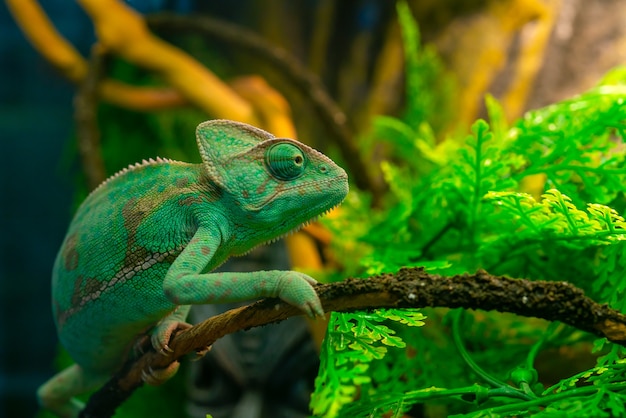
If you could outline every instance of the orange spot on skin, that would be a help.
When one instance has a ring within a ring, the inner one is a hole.
[[[179,206],[190,206],[196,203],[202,203],[203,201],[201,197],[195,196],[188,196],[178,201]]]
[[[206,246],[202,246],[201,249],[201,251],[203,255],[206,255],[210,254],[211,250],[210,247]]]
[[[76,248],[78,239],[76,234],[73,234],[68,237],[64,247],[62,257],[63,255],[64,265],[66,270],[69,271],[75,270],[78,266],[79,261],[79,257],[78,252]]]
[[[180,188],[183,188],[188,186],[189,182],[188,178],[183,177],[181,178],[177,178],[175,182],[176,186]]]

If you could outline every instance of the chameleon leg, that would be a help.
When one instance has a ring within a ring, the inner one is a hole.
[[[107,374],[98,374],[88,373],[78,365],[74,364],[54,376],[40,387],[37,392],[38,399],[41,406],[52,411],[62,418],[72,418],[77,417],[84,406],[82,402],[74,398],[74,396],[87,392],[105,383],[110,376]]]
[[[164,279],[163,286],[166,297],[176,305],[215,303],[223,303],[255,299],[263,297],[278,297],[286,302],[299,308],[311,317],[323,316],[324,312],[317,294],[313,287],[316,281],[303,273],[291,271],[265,271],[241,273],[222,272],[214,273],[201,273],[211,260],[220,242],[214,231],[207,228],[200,227],[190,242],[171,265]]]

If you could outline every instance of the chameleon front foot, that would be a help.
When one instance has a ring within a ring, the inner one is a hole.
[[[325,314],[319,298],[313,287],[318,282],[309,276],[302,273],[290,271],[281,272],[281,276],[277,282],[276,286],[277,290],[277,296],[284,301],[302,310],[305,314],[311,318],[321,317]]]

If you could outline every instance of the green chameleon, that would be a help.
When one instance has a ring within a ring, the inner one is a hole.
[[[266,132],[248,125],[224,120],[214,120],[199,124],[196,134],[203,164],[192,164],[158,158],[133,165],[112,176],[90,194],[77,211],[54,264],[52,280],[52,303],[59,339],[76,363],[56,375],[38,389],[40,405],[63,417],[76,417],[84,405],[73,397],[96,388],[106,382],[143,339],[149,338],[153,348],[167,356],[171,350],[167,345],[173,332],[191,326],[184,322],[192,304],[223,303],[266,297],[278,297],[302,310],[311,317],[323,315],[321,303],[312,285],[317,282],[307,275],[292,271],[263,271],[247,273],[210,273],[231,256],[242,255],[258,245],[276,239],[338,205],[348,193],[347,174],[326,156],[292,139],[277,138]],[[172,376],[180,365],[176,361],[168,368],[144,373],[144,381],[156,385]]]

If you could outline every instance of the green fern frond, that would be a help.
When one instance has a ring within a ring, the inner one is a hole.
[[[410,122],[414,126],[418,126],[424,122],[428,122],[436,131],[443,126],[450,117],[450,104],[453,98],[451,77],[444,71],[444,67],[434,48],[421,45],[421,37],[419,28],[406,1],[399,1],[396,7],[403,43],[405,59],[406,87],[406,103],[404,120]]]
[[[579,96],[526,114],[513,128],[515,139],[512,151],[526,159],[524,169],[515,174],[514,179],[519,180],[526,176],[540,173],[545,175],[548,187],[557,188],[571,197],[576,204],[589,201],[605,204],[609,203],[620,193],[626,192],[626,169],[625,154],[620,150],[619,139],[624,140],[626,135],[626,86],[601,86]]]
[[[593,245],[605,244],[626,239],[626,224],[621,216],[613,209],[604,205],[596,204],[589,204],[586,211],[578,209],[569,197],[554,188],[542,195],[543,201],[537,202],[530,194],[513,192],[490,192],[485,195],[484,201],[493,203],[499,210],[500,221],[512,225],[506,238],[510,243],[512,239],[518,242],[547,242],[561,241],[581,248]]]
[[[408,326],[422,326],[425,316],[416,310],[405,311],[390,309],[382,309],[366,313],[332,313],[321,355],[320,373],[315,382],[315,390],[311,399],[311,408],[316,415],[331,418],[337,416],[344,405],[355,401],[355,396],[362,386],[371,383],[371,376],[367,374],[371,362],[383,359],[388,351],[388,347],[402,348],[406,347],[404,341],[396,335],[396,331],[382,323],[388,321],[396,321]]]

